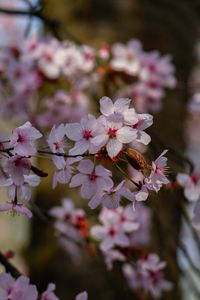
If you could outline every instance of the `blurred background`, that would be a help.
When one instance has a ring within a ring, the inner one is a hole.
[[[104,43],[125,42],[132,38],[138,38],[142,43],[145,50],[152,50],[156,49],[163,54],[171,54],[176,68],[177,86],[175,90],[167,92],[162,110],[154,116],[153,130],[157,133],[163,144],[158,145],[159,151],[164,148],[174,149],[178,154],[188,151],[187,145],[188,137],[185,130],[187,122],[192,122],[194,116],[187,114],[187,104],[190,100],[192,74],[198,74],[197,46],[199,42],[200,16],[200,0],[184,0],[180,1],[168,0],[63,0],[45,0],[38,2],[42,7],[42,14],[46,19],[34,15],[30,16],[19,14],[10,15],[4,11],[8,8],[25,11],[37,3],[37,0],[28,1],[12,0],[0,0],[0,46],[6,45],[9,41],[27,33],[27,31],[39,31],[41,35],[45,32],[53,33],[58,39],[71,39],[78,43],[97,47]],[[55,282],[57,287],[57,294],[62,299],[72,299],[77,291],[87,290],[89,294],[89,299],[104,300],[137,299],[130,293],[117,265],[112,272],[107,272],[103,260],[84,253],[80,262],[72,262],[57,242],[53,230],[39,215],[35,214],[34,219],[30,222],[23,217],[13,217],[9,215],[0,215],[1,230],[0,235],[0,248],[4,251],[11,249],[18,253],[13,261],[20,270],[29,274],[32,280],[42,292],[46,287],[48,282]],[[184,233],[192,255],[197,262],[199,257],[194,248],[191,234],[183,224],[180,209],[180,203],[176,199],[181,196],[180,191],[175,192],[163,191],[155,201],[149,202],[155,213],[151,230],[151,249],[157,253],[168,262],[167,276],[174,284],[174,289],[170,292],[163,295],[162,300],[185,300],[200,299],[199,283],[187,264],[182,254],[177,251],[176,246]],[[48,187],[50,183],[50,179],[45,179],[35,194],[36,204],[44,211],[57,204],[64,195],[70,196],[71,192],[59,187],[52,192]],[[190,146],[190,151],[196,152],[198,157],[200,143],[197,130],[197,136],[194,147]],[[13,125],[1,121],[1,125],[5,132],[9,132]],[[175,158],[171,155],[170,159],[172,167],[179,171],[179,165],[174,163]],[[196,127],[198,129],[200,119],[197,112],[195,117]],[[165,228],[168,223],[174,229],[170,232]],[[72,196],[80,203],[76,193]]]

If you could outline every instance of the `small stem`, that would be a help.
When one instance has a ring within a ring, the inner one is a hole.
[[[6,272],[10,273],[14,278],[19,278],[17,277],[21,276],[21,274],[8,260],[3,254],[4,253],[0,252],[0,262],[5,268]]]
[[[137,188],[140,188],[140,185],[134,181],[128,176],[126,172],[123,171],[123,169],[120,169],[122,168],[118,166],[120,165],[116,164],[115,165],[121,173],[127,177]]]

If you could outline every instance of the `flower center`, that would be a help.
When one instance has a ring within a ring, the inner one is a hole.
[[[83,134],[83,137],[87,140],[89,140],[92,136],[93,138],[92,131],[91,130],[85,130]]]
[[[121,221],[122,222],[128,221],[127,220],[127,219],[125,215],[121,215],[121,219],[120,217]]]
[[[30,50],[34,51],[37,47],[37,44],[36,43],[32,43],[30,46]]]
[[[199,177],[196,175],[194,173],[191,177],[192,182],[195,184],[197,184],[199,180]]]
[[[106,133],[110,136],[109,137],[113,138],[116,137],[117,129],[113,128],[109,128],[108,132]]]
[[[154,73],[155,71],[156,73],[156,66],[153,62],[151,63],[150,63],[148,67],[149,67],[150,72]]]
[[[93,171],[89,176],[90,181],[95,181],[97,177],[95,173],[95,170],[93,170]]]
[[[22,157],[19,157],[15,159],[14,164],[16,166],[21,166],[23,162],[22,161]]]
[[[56,150],[59,150],[61,145],[61,143],[57,141],[52,143],[55,145]]]
[[[65,221],[70,221],[71,215],[69,213],[65,213],[64,218]]]
[[[116,230],[114,228],[110,228],[109,231],[109,235],[113,237],[116,233]]]
[[[158,284],[161,278],[161,276],[160,272],[157,272],[149,270],[149,272],[151,279],[154,285],[155,283],[155,285]]]
[[[15,70],[14,75],[17,79],[21,78],[23,75],[23,71],[22,70],[18,68],[18,69]]]
[[[18,137],[17,142],[24,142],[25,140],[24,136],[20,134],[18,134]]]
[[[142,125],[144,121],[142,120],[138,120],[138,122],[133,125],[132,124],[132,128],[137,128]]]
[[[44,58],[47,62],[52,62],[53,58],[53,57],[52,53],[45,53]]]
[[[92,53],[86,53],[85,52],[84,57],[86,60],[86,61],[90,61],[93,60],[93,56]]]
[[[126,57],[128,61],[132,61],[135,57],[134,53],[130,51],[128,51]]]
[[[155,173],[158,174],[163,174],[163,170],[158,166],[156,166],[156,168]]]

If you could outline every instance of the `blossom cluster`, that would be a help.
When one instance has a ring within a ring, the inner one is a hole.
[[[141,144],[147,145],[150,141],[150,137],[144,130],[152,124],[152,116],[148,114],[138,114],[133,107],[130,107],[131,100],[124,98],[117,99],[114,103],[109,97],[104,97],[100,99],[100,108],[101,114],[98,118],[90,114],[86,117],[81,118],[80,122],[61,124],[52,128],[43,146],[48,147],[47,151],[36,147],[35,142],[43,136],[29,121],[13,130],[10,140],[5,139],[0,140],[1,146],[2,165],[0,186],[4,186],[8,188],[8,196],[12,202],[0,206],[0,211],[11,210],[21,212],[30,217],[31,213],[27,208],[18,203],[18,199],[29,201],[31,196],[31,188],[36,186],[40,183],[40,178],[49,175],[33,165],[33,159],[36,154],[50,155],[54,164],[57,169],[53,177],[53,188],[59,183],[64,184],[68,183],[70,188],[81,186],[81,196],[89,201],[89,206],[94,209],[101,204],[108,208],[118,207],[122,198],[125,197],[133,203],[146,200],[150,192],[158,192],[162,186],[170,183],[165,174],[165,170],[167,159],[164,151],[151,165],[147,163],[141,154],[132,148],[128,147],[130,143],[135,141]],[[137,182],[131,179],[132,184],[132,188],[127,187],[125,178],[115,186],[113,179],[112,167],[116,167],[124,177],[124,172],[119,164],[123,161],[131,165],[143,175],[143,179]],[[115,162],[110,169],[106,168],[102,163],[102,158],[108,164]]]
[[[98,240],[100,249],[105,257],[106,262],[109,269],[112,267],[112,263],[116,260],[123,260],[126,258],[122,250],[121,253],[119,247],[126,249],[129,247],[141,247],[147,245],[149,238],[149,229],[151,213],[149,209],[141,204],[137,205],[137,209],[133,211],[130,205],[126,207],[121,206],[115,209],[109,209],[103,208],[99,216],[99,219],[103,225],[91,226],[84,210],[75,208],[72,199],[64,198],[61,206],[53,207],[49,212],[50,216],[55,217],[54,228],[56,233],[62,245],[71,256],[71,258],[76,260],[81,257],[80,246],[87,245],[89,251],[94,239]],[[99,237],[99,231],[101,232]]]
[[[157,51],[154,51],[147,53],[143,50],[140,42],[136,40],[131,40],[125,45],[121,43],[117,43],[113,45],[112,52],[113,56],[111,60],[111,65],[113,69],[119,71],[123,71],[130,76],[134,75],[138,76],[139,80],[133,83],[128,85],[123,89],[123,94],[125,89],[128,96],[132,98],[136,101],[136,106],[138,111],[160,111],[162,104],[160,100],[165,95],[164,88],[174,88],[176,85],[176,80],[174,76],[174,67],[171,63],[171,57],[168,55],[161,57]]]
[[[91,95],[97,94],[100,86],[108,91],[110,84],[115,84],[115,91],[112,96],[117,97],[120,93],[133,99],[136,103],[136,110],[141,111],[158,110],[161,106],[161,99],[163,98],[165,88],[173,88],[176,84],[173,67],[170,56],[161,56],[157,51],[149,52],[145,52],[138,40],[130,40],[127,45],[118,43],[109,47],[104,45],[96,49],[86,45],[77,45],[70,41],[60,41],[49,36],[41,40],[37,34],[33,34],[25,39],[19,39],[0,49],[0,79],[2,83],[0,86],[3,96],[1,109],[2,117],[7,118],[12,118],[25,121],[29,120],[33,120],[35,124],[41,128],[48,128],[67,120],[70,121],[78,120],[87,113],[88,100],[92,100]],[[123,82],[123,87],[117,83],[119,77]]]
[[[55,292],[55,284],[51,283],[48,286],[46,290],[40,296],[39,294],[36,286],[32,284],[30,284],[30,281],[28,277],[22,275],[16,279],[14,278],[8,273],[4,272],[0,274],[0,299],[3,300],[7,300],[11,299],[16,300],[39,300],[37,299],[44,300],[59,300],[59,298],[55,295],[54,290]],[[75,300],[87,300],[87,292],[82,292],[76,296]]]
[[[100,225],[91,225],[83,209],[79,209],[75,208],[73,202],[69,199],[63,199],[62,205],[51,209],[49,213],[55,218],[54,228],[59,239],[62,245],[75,261],[80,260],[82,246],[85,245],[90,253],[94,255],[99,248],[104,258],[107,268],[111,271],[114,262],[120,262],[122,270],[126,278],[131,289],[137,291],[142,289],[156,298],[160,298],[163,291],[172,289],[171,283],[165,279],[162,270],[166,265],[165,261],[160,263],[158,255],[146,253],[142,248],[148,244],[149,240],[150,220],[151,216],[150,209],[139,203],[134,212],[130,205],[124,207],[120,206],[114,209],[103,208],[98,217]],[[132,265],[134,261],[134,267]]]

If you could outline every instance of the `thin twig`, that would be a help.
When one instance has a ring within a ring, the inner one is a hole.
[[[4,253],[0,252],[0,262],[5,268],[6,272],[10,273],[14,278],[19,278],[17,277],[21,276],[21,274],[9,261],[3,254]]]
[[[94,154],[88,154],[70,155],[63,153],[57,153],[49,151],[38,150],[37,152],[40,154],[45,154],[52,155],[60,157],[70,158],[83,157],[88,157],[96,155]]]

